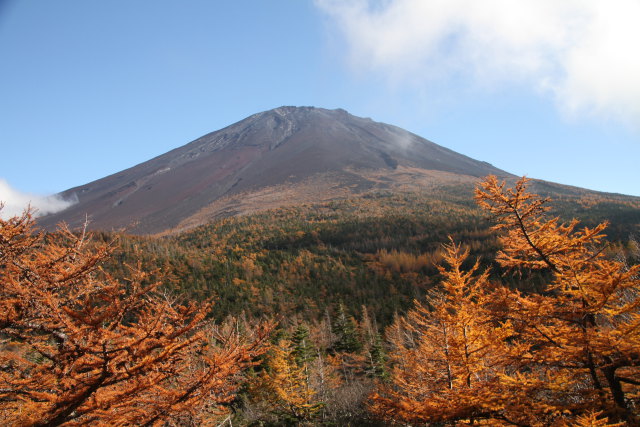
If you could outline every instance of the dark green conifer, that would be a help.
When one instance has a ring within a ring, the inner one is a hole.
[[[369,351],[369,364],[368,375],[385,380],[388,376],[388,372],[386,369],[387,356],[383,346],[382,338],[378,332],[376,332],[373,342]]]
[[[314,346],[313,346],[309,337],[310,333],[308,328],[304,323],[300,323],[292,334],[293,352],[295,361],[298,366],[302,366],[308,363],[314,358],[315,354]]]
[[[332,331],[336,338],[336,340],[331,349],[335,352],[339,352],[356,353],[362,351],[362,344],[358,338],[357,327],[355,322],[352,317],[347,316],[344,305],[340,302],[332,327]]]

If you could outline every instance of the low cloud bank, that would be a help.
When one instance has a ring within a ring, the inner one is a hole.
[[[640,57],[637,53],[640,36],[640,0],[482,0],[315,0],[316,6],[325,13],[343,34],[349,46],[350,58],[354,66],[367,70],[374,69],[384,74],[395,84],[427,84],[449,79],[466,79],[476,85],[492,87],[507,82],[524,83],[552,95],[561,111],[570,115],[598,116],[624,121],[635,127],[640,126]]]
[[[21,215],[29,206],[35,210],[35,216],[41,216],[52,213],[58,212],[65,209],[75,203],[75,201],[64,200],[55,195],[49,196],[45,196],[23,193],[14,189],[4,180],[0,178],[0,202],[5,205],[0,211],[0,218],[7,219],[17,215]]]

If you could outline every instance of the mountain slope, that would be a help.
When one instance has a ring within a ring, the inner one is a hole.
[[[92,229],[125,228],[132,233],[156,233],[179,227],[193,227],[216,217],[260,209],[260,203],[254,206],[246,201],[267,193],[270,200],[267,207],[303,202],[308,199],[323,200],[348,197],[371,189],[395,188],[420,181],[424,183],[469,180],[489,174],[510,175],[486,163],[464,156],[397,127],[354,116],[343,110],[331,110],[309,107],[281,107],[276,109],[256,114],[225,128],[206,135],[188,144],[133,167],[104,178],[63,192],[62,198],[78,198],[78,203],[60,213],[41,218],[40,224],[50,229],[63,220],[73,227],[80,226],[88,215]]]

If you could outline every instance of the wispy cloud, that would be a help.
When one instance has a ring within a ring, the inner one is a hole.
[[[440,0],[315,0],[316,5],[329,16],[345,36],[349,46],[350,58],[355,66],[380,71],[397,84],[409,82],[425,85],[443,80],[462,77],[474,85],[490,86],[510,82],[530,85],[553,96],[559,108],[569,115],[595,115],[624,121],[637,126],[640,122],[640,57],[637,53],[640,36],[640,0]]]
[[[0,212],[0,216],[3,220],[14,216],[22,214],[29,206],[35,210],[35,215],[40,216],[60,211],[72,205],[76,202],[64,200],[57,196],[45,196],[22,193],[14,189],[4,180],[0,178],[0,202],[4,204],[3,208]]]

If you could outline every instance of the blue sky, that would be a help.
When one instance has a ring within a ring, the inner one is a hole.
[[[0,142],[3,154],[0,172],[0,198],[25,201],[80,185],[137,164],[257,112],[287,104],[346,109],[353,114],[400,126],[447,147],[517,174],[605,191],[640,195],[640,62],[635,44],[639,40],[640,0],[566,0],[562,2],[546,0],[332,0],[214,1],[114,0],[0,1]]]

